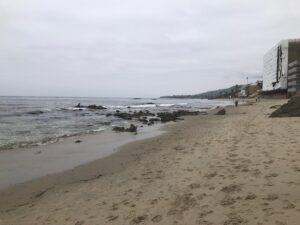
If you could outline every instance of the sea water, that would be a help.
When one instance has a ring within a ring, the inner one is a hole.
[[[105,115],[118,111],[125,112],[143,111],[147,110],[153,113],[181,110],[200,111],[204,111],[219,106],[231,105],[232,101],[220,100],[186,99],[172,99],[122,98],[98,98],[66,97],[0,97],[0,150],[5,150],[15,148],[20,148],[30,146],[41,145],[56,142],[65,137],[104,131],[115,126],[128,126],[129,122],[117,117]],[[82,108],[76,107],[79,102],[81,106],[94,105],[101,105],[107,109],[102,110],[91,110],[87,108]]]

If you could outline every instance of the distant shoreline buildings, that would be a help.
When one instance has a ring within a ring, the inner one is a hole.
[[[287,40],[282,40],[275,46],[265,54],[263,64],[263,92],[285,92],[290,95],[294,95],[300,91],[300,39],[289,39]]]

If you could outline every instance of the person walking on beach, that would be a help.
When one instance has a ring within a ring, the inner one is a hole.
[[[238,100],[235,100],[235,107],[238,107]]]

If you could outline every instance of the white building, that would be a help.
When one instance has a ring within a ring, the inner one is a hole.
[[[270,51],[265,54],[263,64],[263,91],[279,90],[279,89],[283,90],[287,90],[288,86],[287,87],[288,73],[288,66],[292,61],[300,59],[300,39],[290,39],[286,40],[283,40],[273,47]]]

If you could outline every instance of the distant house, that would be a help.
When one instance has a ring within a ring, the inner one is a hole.
[[[297,70],[295,64],[298,63],[290,64],[297,60],[300,62],[300,39],[289,39],[287,40],[282,40],[268,52],[266,54],[264,57],[263,66],[263,92],[274,91],[284,91],[288,92],[288,87],[289,89],[288,82],[289,76],[295,75],[295,70]],[[290,79],[294,89],[297,88],[297,81],[294,79]],[[289,74],[291,73],[289,69],[289,63],[292,67],[293,74]]]

